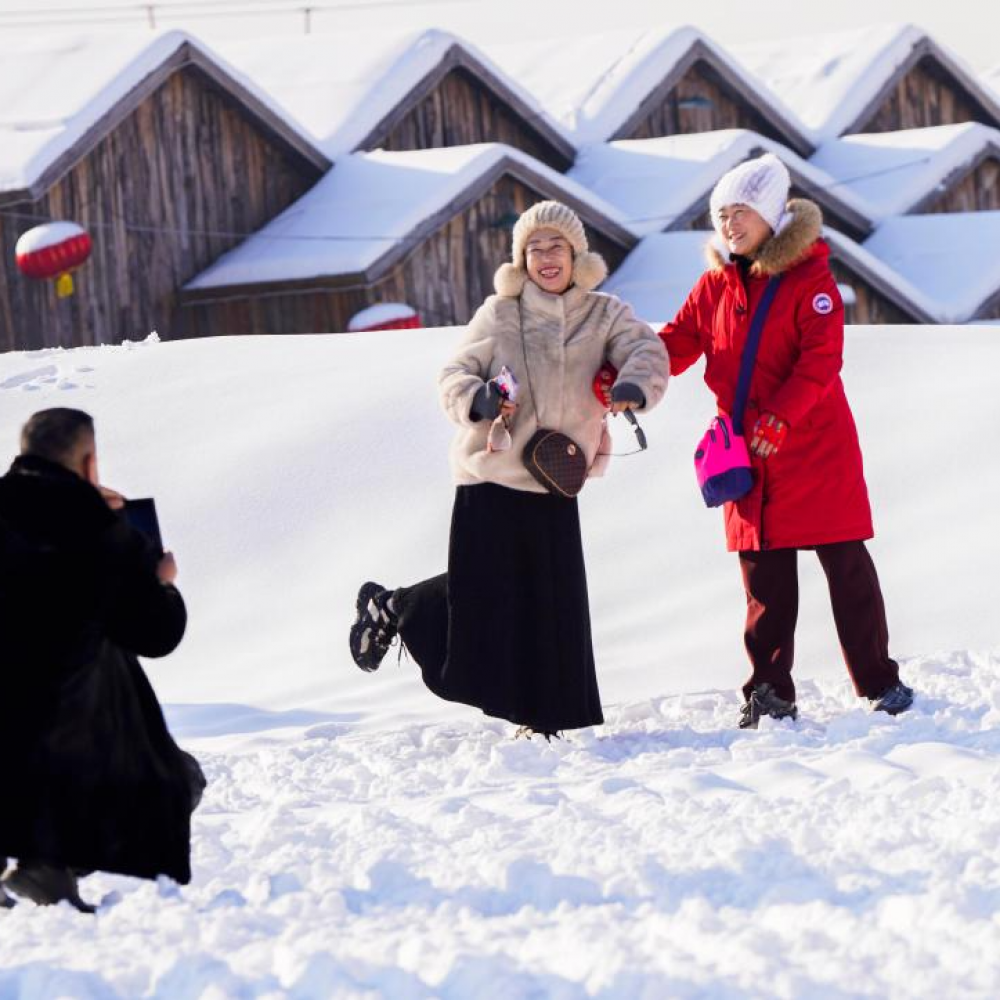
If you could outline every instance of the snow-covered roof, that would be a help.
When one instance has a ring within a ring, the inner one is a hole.
[[[378,151],[352,154],[339,159],[332,170],[299,200],[185,286],[186,293],[232,286],[270,284],[362,274],[370,279],[402,258],[425,236],[443,223],[443,213],[456,213],[503,173],[512,173],[551,196],[581,207],[588,219],[629,247],[636,237],[622,222],[616,209],[591,192],[519,150],[500,144],[480,144],[415,151]]]
[[[724,173],[757,152],[771,151],[787,165],[794,184],[823,206],[829,214],[835,214],[858,235],[868,235],[872,227],[864,203],[849,190],[839,193],[832,190],[829,176],[781,144],[748,130],[733,129],[641,140],[622,140],[607,144],[589,146],[582,150],[568,175],[619,208],[633,230],[641,235],[685,226],[707,209],[707,198],[713,186]]]
[[[891,83],[924,54],[932,54],[1000,125],[1000,108],[994,95],[988,92],[959,58],[936,43],[921,29],[912,25],[889,24],[804,38],[779,39],[732,47],[733,54],[759,79],[784,98],[817,143],[856,131],[864,131],[862,117]]]
[[[706,270],[705,251],[714,234],[708,231],[674,231],[646,236],[601,288],[618,295],[631,303],[639,316],[651,322],[669,320],[674,316],[701,275]],[[935,322],[943,310],[940,303],[924,293],[904,275],[897,274],[888,264],[848,237],[828,227],[824,227],[824,236],[834,254],[879,292],[918,322]]]
[[[218,46],[225,57],[292,111],[331,160],[358,149],[387,117],[391,116],[412,93],[422,97],[422,84],[440,69],[457,63],[474,68],[475,74],[522,113],[532,126],[572,159],[572,145],[564,129],[531,94],[470,43],[449,32],[433,29],[423,31],[346,33],[286,36],[280,39],[238,40]]]
[[[849,193],[859,199],[870,218],[877,220],[919,209],[921,203],[937,194],[951,176],[973,166],[983,155],[992,153],[1000,158],[1000,130],[976,123],[962,123],[928,128],[847,136],[824,143],[809,161],[833,179],[839,192]]]
[[[327,166],[326,160],[307,138],[305,131],[250,80],[242,79],[200,42],[183,32],[171,31],[150,38],[149,32],[92,36],[7,36],[0,45],[0,193],[28,190],[42,182],[46,173],[114,116],[126,102],[166,68],[193,59],[257,115],[266,115],[271,126],[319,166]]]
[[[1000,211],[899,216],[886,220],[864,244],[864,249],[921,291],[935,304],[934,315],[937,322],[946,323],[964,322],[973,318],[992,299],[1000,294],[1000,257],[993,250],[1000,245]]]
[[[831,249],[831,254],[846,264],[878,292],[916,322],[923,323],[937,323],[941,311],[940,304],[923,290],[871,252],[866,246],[829,227],[824,227],[823,236]]]
[[[812,148],[796,120],[776,95],[697,28],[670,26],[651,29],[610,30],[601,34],[520,40],[516,43],[485,43],[486,50],[509,75],[522,82],[565,126],[578,147],[611,140],[631,122],[645,113],[644,103],[680,69],[684,69],[695,56],[706,58],[776,129],[790,145],[805,153]]]
[[[672,319],[706,268],[704,250],[712,235],[709,231],[682,231],[653,233],[642,240],[602,286],[602,291],[613,293],[631,304],[637,316],[651,323],[663,322]]]

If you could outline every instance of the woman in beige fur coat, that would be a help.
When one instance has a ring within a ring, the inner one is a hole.
[[[451,450],[451,466],[456,487],[447,573],[396,591],[369,582],[360,589],[351,637],[351,653],[361,669],[376,670],[397,633],[422,670],[425,683],[439,697],[468,704],[521,726],[520,732],[550,734],[603,723],[592,648],[587,586],[576,499],[551,494],[530,475],[521,458],[526,443],[541,426],[566,433],[582,448],[591,467],[600,453],[606,410],[589,389],[593,371],[607,359],[619,370],[612,394],[613,410],[650,408],[660,402],[667,380],[667,355],[657,336],[617,297],[593,291],[608,273],[601,257],[589,251],[582,222],[568,206],[552,201],[536,204],[521,216],[514,228],[512,262],[497,270],[495,290],[473,317],[454,356],[438,378],[443,409],[458,428]],[[511,393],[501,371],[511,372],[518,388]]]

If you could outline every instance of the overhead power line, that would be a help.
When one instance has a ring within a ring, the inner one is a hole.
[[[184,20],[214,20],[237,17],[290,15],[300,18],[306,32],[310,31],[313,15],[356,10],[376,11],[386,8],[411,8],[415,7],[472,4],[479,0],[377,0],[373,2],[325,2],[321,0],[290,0],[286,4],[280,0],[218,0],[206,5],[188,2],[170,3],[138,3],[50,8],[19,8],[0,11],[0,28],[33,28],[42,27],[59,28],[108,24],[122,25],[122,17],[130,17],[154,30]]]

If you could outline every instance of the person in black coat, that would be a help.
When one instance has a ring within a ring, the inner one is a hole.
[[[148,878],[166,875],[185,885],[190,879],[190,817],[206,784],[200,768],[170,737],[161,707],[136,657],[165,657],[179,645],[186,627],[186,607],[174,583],[177,571],[173,555],[160,553],[149,539],[128,524],[120,512],[124,499],[98,485],[94,426],[88,414],[70,408],[37,412],[23,428],[20,454],[0,484],[0,856],[19,862],[0,882],[0,908],[20,896],[42,904],[68,901],[82,911],[93,910],[79,898],[76,877],[97,870]]]

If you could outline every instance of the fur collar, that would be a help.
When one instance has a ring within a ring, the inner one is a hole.
[[[804,199],[791,199],[786,208],[790,218],[786,225],[764,243],[758,251],[750,272],[754,276],[770,276],[786,272],[805,257],[822,232],[822,212],[814,202]],[[719,238],[713,238],[705,249],[709,267],[713,270],[722,270],[729,262],[729,256]]]

